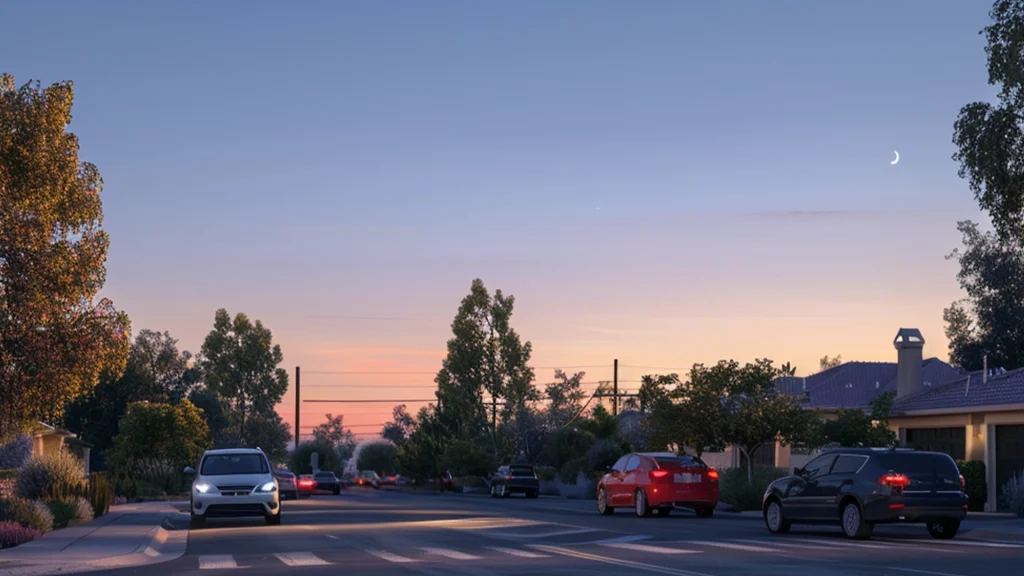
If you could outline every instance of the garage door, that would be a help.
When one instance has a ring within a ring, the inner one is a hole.
[[[1021,473],[1024,468],[1024,425],[996,425],[995,430],[995,438],[996,444],[995,448],[997,493],[1001,493],[1001,488],[1012,476],[1014,472]]]
[[[941,428],[918,428],[906,430],[906,446],[921,450],[947,453],[958,461],[966,458],[966,427],[943,427]]]

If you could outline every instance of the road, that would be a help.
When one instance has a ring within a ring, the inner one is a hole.
[[[180,575],[185,574],[210,574],[229,569],[249,575],[373,574],[377,576],[455,575],[564,576],[606,574],[660,574],[674,576],[757,576],[814,574],[818,576],[982,576],[1019,575],[1024,542],[965,539],[938,541],[929,538],[923,527],[879,527],[871,541],[847,541],[836,528],[796,529],[786,537],[769,535],[759,520],[720,517],[702,520],[684,512],[668,517],[635,518],[628,510],[609,516],[598,516],[593,503],[552,499],[495,499],[465,495],[445,495],[350,489],[337,496],[317,496],[311,499],[285,503],[282,526],[265,526],[261,519],[211,520],[206,527],[189,531],[187,554],[176,560],[143,568],[119,570],[110,574]]]

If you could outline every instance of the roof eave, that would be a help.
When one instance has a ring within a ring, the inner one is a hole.
[[[892,410],[891,416],[901,417],[904,416],[922,416],[937,415],[960,414],[966,414],[982,412],[993,412],[1024,411],[1024,403],[1014,403],[1010,404],[983,405],[975,406],[945,408],[903,411]]]

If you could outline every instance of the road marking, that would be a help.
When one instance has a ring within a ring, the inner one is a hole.
[[[418,562],[415,559],[409,558],[381,550],[365,549],[364,551],[367,553],[384,560],[395,563],[409,563]]]
[[[906,572],[918,574],[925,574],[933,576],[963,576],[965,575],[946,573],[926,570],[905,568],[897,567],[884,567],[888,570],[893,570]]]
[[[336,536],[328,534],[325,534],[324,536],[331,539],[338,540],[340,539]]]
[[[790,540],[815,544],[825,544],[843,547],[867,549],[893,549],[889,546],[876,544],[868,544],[856,542],[852,542],[836,539],[829,540],[815,539],[809,539],[790,537],[785,537],[786,540]]]
[[[937,540],[917,539],[910,539],[909,542],[922,543],[928,543],[939,546],[949,545],[968,546],[975,546],[997,548],[1022,548],[1024,545],[975,540],[947,540],[941,541]]]
[[[892,549],[898,547],[908,548],[912,547],[916,550],[933,551],[938,552],[958,554],[963,553],[965,550],[954,549],[954,547],[945,547],[941,545],[935,546],[922,546],[919,544],[926,543],[933,544],[935,540],[896,539],[875,537],[875,540],[886,542],[897,545],[889,547]]]
[[[620,542],[622,543],[606,543],[602,546],[656,554],[682,554],[703,553],[703,551],[695,550],[689,550],[650,545]]]
[[[549,557],[548,555],[522,550],[500,547],[485,547],[491,550],[500,552],[523,558],[545,558]]]
[[[421,549],[429,554],[441,556],[457,560],[478,560],[480,557],[445,548],[423,547]]]
[[[786,543],[778,541],[769,541],[750,539],[731,539],[731,541],[759,546],[768,546],[773,545],[800,549],[817,550],[837,550],[833,547],[805,544],[798,544]]]
[[[545,538],[559,536],[572,535],[596,532],[598,529],[581,528],[576,529],[564,530],[551,532],[533,533],[520,534],[514,533],[494,533],[496,532],[483,533],[484,536],[506,539],[526,539]]]
[[[314,554],[310,552],[295,552],[293,553],[276,553],[275,556],[284,563],[289,566],[318,566],[328,565],[332,564],[318,557]]]
[[[203,555],[199,556],[199,569],[223,569],[240,568],[231,554],[227,555]]]
[[[689,541],[690,544],[725,548],[751,552],[764,552],[775,553],[781,551],[774,549],[765,547],[727,542],[697,541]]]
[[[578,544],[581,545],[601,545],[621,543],[629,543],[652,538],[648,535],[628,535],[620,537],[599,540]]]
[[[529,545],[533,548],[552,553],[570,557],[637,569],[642,570],[675,576],[711,576],[707,574],[665,567],[593,554],[581,552],[560,547],[541,545]]]

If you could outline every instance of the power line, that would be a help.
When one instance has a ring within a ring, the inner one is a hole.
[[[386,384],[356,384],[341,383],[337,384],[305,384],[302,388],[309,388],[313,387],[324,388],[393,388],[398,389],[402,388],[421,389],[436,389],[437,385],[433,383],[425,384],[398,384],[394,385]],[[600,385],[605,381],[590,381],[578,383],[582,386]],[[640,383],[642,380],[619,380],[619,382]]]
[[[343,400],[321,399],[311,399],[301,400],[305,403],[413,403],[417,402],[422,403],[433,403],[437,401],[435,397],[434,399],[379,399],[369,400],[363,399]]]
[[[677,373],[682,373],[686,370],[672,367],[654,366],[625,365],[624,364],[619,366],[622,368],[648,369],[653,370],[668,370]]]
[[[303,375],[436,375],[438,371],[433,371],[303,371]],[[589,368],[611,368],[610,365],[603,364],[601,365],[581,365],[559,366],[533,367],[534,370],[559,370]]]

